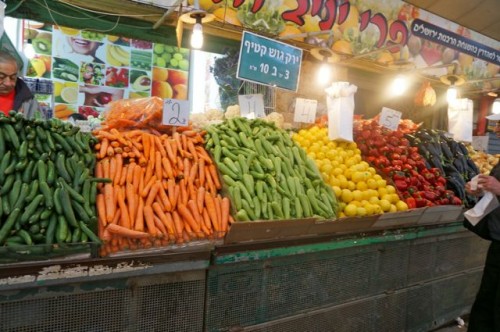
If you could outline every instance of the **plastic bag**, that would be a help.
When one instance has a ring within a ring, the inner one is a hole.
[[[124,130],[133,128],[138,129],[146,129],[152,131],[156,131],[165,133],[169,133],[173,131],[174,127],[165,125],[162,124],[163,104],[163,99],[158,97],[146,97],[148,98],[125,99],[115,101],[109,104],[109,109],[103,113],[105,119],[101,126],[111,129],[114,128],[120,130]],[[179,131],[184,129],[187,127],[175,127]]]

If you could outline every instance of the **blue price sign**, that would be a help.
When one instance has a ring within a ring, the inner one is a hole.
[[[297,91],[302,57],[302,49],[245,31],[243,33],[240,51],[237,74],[237,78],[263,84],[277,87],[293,91]]]

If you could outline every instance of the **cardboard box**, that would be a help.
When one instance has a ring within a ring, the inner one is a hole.
[[[225,244],[230,244],[277,239],[290,238],[295,238],[307,236],[310,236],[309,229],[314,225],[316,218],[310,218],[306,219],[274,220],[270,221],[266,220],[258,221],[234,222],[230,227],[229,231],[226,235],[224,241]]]
[[[382,214],[374,224],[373,227],[378,229],[400,227],[405,227],[417,224],[422,215],[427,208],[418,208],[416,209],[411,209],[406,211],[394,212]]]
[[[374,223],[375,223],[381,215],[373,215],[375,216],[355,217],[347,217],[334,220],[316,220],[313,226],[309,230],[311,234],[322,235],[328,234],[345,233],[353,233],[358,232],[369,231]]]
[[[463,210],[462,206],[452,205],[441,205],[439,206],[432,206],[427,208],[420,218],[418,222],[419,225],[426,224],[437,224],[453,222],[457,221],[462,220],[463,216]]]

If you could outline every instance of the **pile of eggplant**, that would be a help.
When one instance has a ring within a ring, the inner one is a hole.
[[[447,189],[451,190],[462,200],[464,207],[469,208],[473,206],[477,201],[475,197],[467,194],[465,191],[465,183],[469,181],[476,175],[479,174],[479,169],[469,156],[466,146],[462,143],[456,141],[448,135],[445,131],[432,129],[421,129],[413,134],[407,134],[406,136],[412,146],[418,147],[420,154],[424,157],[429,168],[434,167],[439,169],[445,177],[447,181]]]

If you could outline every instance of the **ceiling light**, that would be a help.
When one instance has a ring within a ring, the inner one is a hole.
[[[30,39],[28,39],[27,42],[24,47],[24,52],[23,52],[27,59],[33,59],[36,54],[35,50],[32,44],[32,40]]]
[[[194,49],[201,49],[203,45],[203,41],[204,39],[203,34],[203,30],[201,22],[201,17],[197,17],[196,19],[196,23],[194,24],[191,36],[191,47]]]
[[[453,85],[449,87],[447,91],[447,102],[449,103],[453,103],[457,98],[458,93],[457,88]]]
[[[500,114],[500,98],[496,98],[493,103],[492,106],[492,113],[495,114]]]
[[[407,89],[408,85],[408,81],[406,77],[402,75],[397,75],[391,85],[391,91],[392,95],[397,96],[401,96]]]

